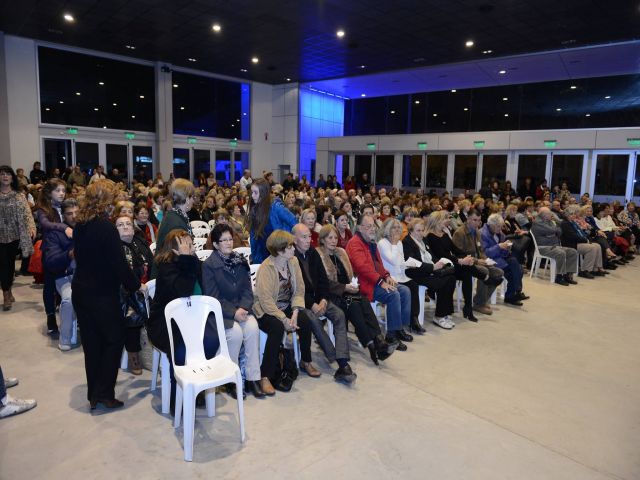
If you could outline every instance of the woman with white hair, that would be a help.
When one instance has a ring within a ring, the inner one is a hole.
[[[174,229],[179,229],[187,231],[192,236],[192,232],[187,214],[192,208],[194,201],[195,187],[191,181],[184,179],[176,179],[171,184],[169,188],[169,194],[173,208],[169,210],[165,214],[158,230],[156,242],[157,246],[161,247],[167,234]]]
[[[564,209],[565,218],[561,224],[561,240],[562,246],[576,249],[579,255],[583,257],[582,264],[578,276],[583,278],[592,279],[596,276],[604,276],[602,253],[600,246],[596,243],[591,243],[587,235],[575,221],[580,214],[580,207],[576,205],[569,205]]]

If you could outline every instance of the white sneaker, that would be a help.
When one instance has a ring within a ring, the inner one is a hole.
[[[435,317],[434,316],[433,323],[440,327],[444,329],[453,329],[452,322],[448,320],[447,321],[447,317],[439,318]]]
[[[447,315],[445,318],[445,319],[448,323],[450,326],[450,328],[454,328],[456,325],[451,317]]]
[[[9,378],[5,378],[4,382],[5,384],[5,388],[10,388],[15,386],[18,385],[19,381],[17,378],[11,377]]]
[[[71,345],[61,344],[58,345],[59,350],[64,351],[70,351],[72,349]]]
[[[0,409],[0,418],[3,418],[22,413],[34,408],[37,404],[36,400],[32,399],[18,399],[7,395],[6,399],[6,403]]]

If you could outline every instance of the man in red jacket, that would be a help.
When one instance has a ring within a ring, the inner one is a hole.
[[[375,242],[375,229],[373,216],[362,214],[358,220],[357,232],[348,243],[346,249],[352,264],[353,269],[359,280],[361,293],[371,301],[377,301],[386,305],[387,330],[387,342],[398,342],[397,350],[404,351],[408,348],[401,341],[411,342],[414,338],[402,328],[410,325],[411,305],[411,294],[409,288],[395,282],[384,267]]]

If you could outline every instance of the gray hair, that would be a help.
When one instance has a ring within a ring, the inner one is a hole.
[[[571,204],[573,205],[569,205],[565,208],[564,212],[567,217],[572,216],[578,215],[580,211],[580,207],[577,205]]]
[[[502,226],[504,222],[503,218],[502,218],[501,214],[497,213],[496,213],[489,215],[489,216],[486,223],[490,226]]]
[[[388,218],[383,224],[381,228],[379,229],[378,234],[379,239],[385,238],[389,239],[391,235],[391,229],[396,226],[401,226],[400,221],[395,218]]]

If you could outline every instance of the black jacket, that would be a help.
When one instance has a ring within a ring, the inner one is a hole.
[[[414,239],[408,234],[402,241],[405,260],[409,258],[413,258],[419,261],[422,261],[420,250]],[[434,269],[433,264],[423,263],[420,267],[412,268],[407,268],[405,272],[409,278],[415,279],[427,277],[432,275]],[[425,247],[428,251],[430,249],[425,243]]]
[[[578,232],[578,227],[574,226],[569,220],[563,220],[560,225],[561,229],[561,245],[564,247],[569,247],[577,250],[577,245],[581,243],[589,243],[587,235],[581,232]]]
[[[174,299],[191,296],[197,280],[201,286],[201,263],[196,256],[180,255],[175,262],[161,263],[157,266],[158,274],[156,280],[156,288],[155,295],[151,304],[150,315],[146,325],[148,336],[154,346],[166,353],[170,353],[170,345],[164,312],[165,306]]]
[[[42,261],[45,268],[48,272],[53,274],[57,278],[73,274],[73,269],[75,265],[72,261],[70,253],[73,249],[73,239],[68,238],[65,232],[58,230],[49,230],[45,235],[42,245]]]
[[[318,303],[323,299],[330,300],[329,282],[321,257],[315,249],[311,246],[304,256],[296,249],[295,254],[299,261],[305,285],[305,302],[306,308],[311,308],[314,303]]]
[[[224,320],[225,328],[232,328],[233,326],[235,313],[238,308],[242,308],[250,313],[252,312],[252,306],[254,301],[250,276],[249,264],[245,261],[237,265],[232,273],[224,269],[224,263],[217,253],[213,252],[205,262],[202,267],[202,272],[203,282],[202,286],[203,294],[216,298],[220,301]]]

